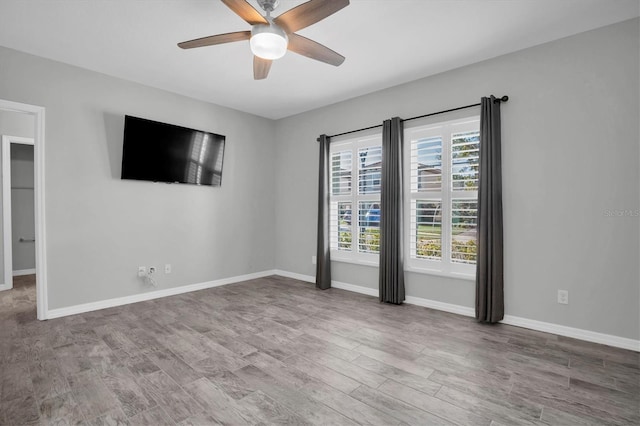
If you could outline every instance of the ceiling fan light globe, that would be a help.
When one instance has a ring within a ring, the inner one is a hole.
[[[263,59],[272,60],[278,59],[284,56],[287,50],[288,44],[288,38],[285,32],[278,27],[267,25],[255,25],[252,30],[252,35],[250,41],[250,46],[253,54]]]

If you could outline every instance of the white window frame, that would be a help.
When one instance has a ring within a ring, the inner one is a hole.
[[[359,215],[358,207],[360,202],[373,202],[380,203],[380,193],[374,194],[359,194],[359,177],[358,168],[359,162],[358,151],[363,148],[372,147],[382,147],[382,134],[373,135],[350,139],[341,141],[331,142],[330,149],[330,159],[335,152],[352,151],[351,188],[351,192],[347,195],[333,195],[333,177],[331,167],[329,171],[330,175],[330,232],[334,232],[333,221],[337,212],[334,212],[334,203],[345,202],[351,202],[351,232],[352,238],[350,251],[336,249],[332,242],[331,250],[331,260],[350,263],[363,264],[373,266],[379,266],[379,254],[359,252],[359,231],[358,227]],[[331,235],[330,240],[334,238]]]
[[[479,130],[479,116],[474,116],[461,119],[405,129],[404,169],[405,181],[405,270],[415,272],[461,278],[471,280],[475,279],[476,265],[452,262],[450,258],[452,234],[452,200],[464,199],[477,200],[477,191],[452,190],[452,134]],[[442,255],[440,260],[423,259],[415,258],[411,250],[411,236],[413,231],[411,220],[411,207],[414,200],[436,200],[441,201],[442,211],[442,226],[441,241]],[[414,141],[435,136],[442,136],[442,158],[441,191],[413,192],[411,186],[411,154]]]

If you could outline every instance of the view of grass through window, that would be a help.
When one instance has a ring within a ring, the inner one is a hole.
[[[338,204],[338,250],[345,250],[350,251],[352,247],[351,213],[352,209],[351,202],[342,202]]]
[[[359,251],[366,253],[379,253],[380,243],[380,210],[379,203],[375,202],[359,202],[358,215],[358,237]]]
[[[452,262],[461,263],[475,263],[477,252],[476,235],[477,217],[477,200],[452,200],[452,229],[451,258]]]
[[[441,235],[442,237],[442,213],[441,202],[435,201],[420,200],[416,202],[416,219],[417,223],[416,232],[416,256],[420,258],[439,260],[442,256]]]

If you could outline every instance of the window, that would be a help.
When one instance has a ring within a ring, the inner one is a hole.
[[[407,267],[412,268],[451,273],[474,274],[477,250],[476,239],[478,174],[479,164],[479,119],[472,118],[405,130],[405,165],[407,186],[405,191],[407,222],[408,250]]]
[[[382,152],[380,135],[368,137],[332,143],[330,148],[331,164],[330,229],[330,241],[333,259],[377,264],[380,238],[380,195]]]
[[[405,262],[407,268],[433,273],[474,275],[477,250],[476,235],[479,155],[479,119],[476,117],[405,130],[405,187],[406,213],[405,228],[407,247]],[[331,259],[377,265],[380,248],[380,194],[382,158],[381,135],[332,142],[330,150],[331,161],[330,228]]]

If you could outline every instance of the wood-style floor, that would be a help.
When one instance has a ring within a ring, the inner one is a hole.
[[[137,425],[283,424],[478,425],[555,424],[640,424],[640,359],[638,353],[503,325],[491,326],[478,324],[472,319],[410,305],[394,306],[379,304],[375,298],[335,289],[318,291],[308,284],[276,276],[202,291],[42,322],[36,320],[33,277],[17,278],[14,290],[0,293],[0,423],[8,425],[36,424]]]

